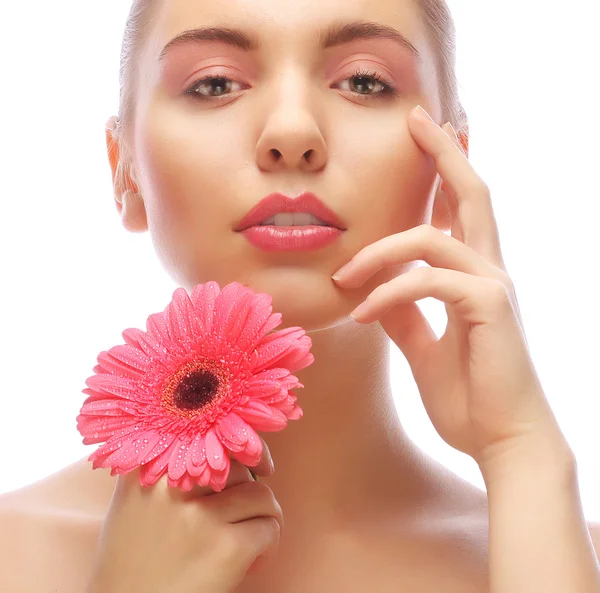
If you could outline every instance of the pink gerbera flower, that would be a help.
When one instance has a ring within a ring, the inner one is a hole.
[[[230,468],[230,455],[247,466],[257,466],[262,452],[262,442],[255,431],[275,432],[286,428],[288,420],[300,419],[302,412],[290,390],[303,386],[292,373],[313,363],[311,339],[301,327],[293,327],[266,335],[281,323],[281,313],[272,314],[271,295],[256,292],[235,281],[221,289],[215,281],[195,286],[190,297],[184,288],[175,289],[172,300],[163,313],[151,314],[147,320],[147,332],[132,327],[121,333],[126,342],[101,353],[83,392],[88,395],[77,418],[77,426],[85,444],[104,443],[88,458],[94,469],[111,467],[111,475],[127,473],[139,466],[141,485],[151,486],[167,471],[169,484],[188,492],[194,485],[209,486],[217,492],[225,488]]]

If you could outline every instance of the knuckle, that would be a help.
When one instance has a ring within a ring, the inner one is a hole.
[[[422,239],[428,241],[432,241],[438,238],[440,232],[430,224],[424,223],[419,226],[417,231]]]
[[[269,486],[264,482],[259,481],[257,482],[252,482],[253,490],[257,495],[257,496],[264,497],[269,499],[274,498],[273,492]]]
[[[265,514],[276,520],[278,517],[281,521],[283,517],[282,509],[271,488],[263,482],[256,482],[252,484],[254,494],[257,498],[261,506],[264,510]]]
[[[254,483],[256,495],[264,502],[266,506],[270,508],[275,508],[279,512],[281,508],[272,490],[268,485],[263,482],[256,482]]]
[[[264,542],[268,546],[272,545],[280,540],[281,534],[281,526],[277,519],[273,517],[265,517],[257,526],[257,530],[259,530],[260,536],[260,540]]]
[[[508,289],[506,285],[502,281],[494,279],[489,279],[487,290],[488,292],[488,297],[490,301],[497,305],[504,305],[510,302],[510,297]]]
[[[281,535],[281,526],[278,520],[273,517],[268,517],[269,521],[265,521],[265,528],[267,531],[267,536],[273,541],[278,541]]]
[[[414,269],[414,273],[418,274],[421,280],[429,281],[435,277],[435,271],[433,267],[429,266],[419,266],[418,268]]]
[[[512,293],[514,290],[514,285],[512,279],[508,273],[503,270],[499,270],[498,273],[497,280],[505,286],[509,293]]]
[[[472,180],[470,186],[471,190],[475,193],[486,196],[490,196],[490,189],[488,185],[480,176],[476,175]]]

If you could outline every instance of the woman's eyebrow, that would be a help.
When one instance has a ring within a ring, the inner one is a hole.
[[[317,39],[322,50],[348,43],[358,39],[389,39],[397,43],[402,49],[407,50],[417,61],[421,62],[421,57],[418,51],[408,39],[393,27],[372,21],[335,22],[317,33]],[[165,45],[158,57],[158,61],[162,60],[173,47],[191,43],[197,44],[209,41],[218,41],[245,51],[257,51],[260,46],[259,38],[254,32],[241,29],[221,26],[207,26],[184,31],[173,38]]]

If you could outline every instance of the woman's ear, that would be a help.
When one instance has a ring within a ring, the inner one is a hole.
[[[109,163],[111,168],[115,204],[122,219],[123,227],[132,232],[142,232],[148,229],[145,205],[137,185],[130,174],[129,166],[122,157],[120,141],[116,132],[116,117],[111,115],[105,126],[106,143]]]

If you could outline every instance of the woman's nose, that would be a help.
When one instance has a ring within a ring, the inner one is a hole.
[[[289,110],[285,113],[278,113],[269,120],[257,145],[256,154],[257,165],[263,170],[299,169],[309,171],[316,171],[324,168],[327,158],[327,149],[321,132],[314,118],[308,113],[300,113],[298,109],[293,112]]]

